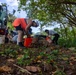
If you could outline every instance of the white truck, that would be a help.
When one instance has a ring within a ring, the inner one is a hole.
[[[7,6],[5,4],[4,6],[0,5],[0,44],[4,44],[5,42],[5,33],[7,25],[7,17],[8,19],[7,10]]]

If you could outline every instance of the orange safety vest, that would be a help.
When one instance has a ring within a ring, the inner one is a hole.
[[[12,25],[15,27],[16,27],[20,25],[21,25],[22,28],[25,29],[27,25],[27,24],[24,18],[19,18],[15,19]]]

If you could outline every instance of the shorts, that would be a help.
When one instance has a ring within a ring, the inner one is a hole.
[[[19,30],[23,31],[23,27],[22,29],[21,25],[15,27],[17,31]]]

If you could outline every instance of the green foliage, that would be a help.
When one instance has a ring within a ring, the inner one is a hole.
[[[47,54],[47,62],[50,63],[54,63],[54,60],[55,62],[58,58],[59,50],[53,50],[53,52],[52,50],[50,54]]]
[[[30,58],[28,58],[29,56],[25,54],[24,56],[23,54],[23,57],[19,59],[18,59],[17,63],[20,65],[28,65],[33,61],[28,59]]]
[[[12,22],[11,23],[17,18],[14,16],[15,11],[15,9],[12,15],[10,12],[8,15],[8,22]]]
[[[54,75],[66,75],[63,71],[57,70]]]
[[[1,53],[0,54],[4,56],[6,55],[7,56],[14,58],[17,56],[17,51],[9,48],[7,49],[5,49],[5,51]]]
[[[66,39],[64,38],[60,38],[59,41],[59,45],[67,47],[76,47],[76,38],[74,37]]]
[[[12,22],[8,22],[7,26],[11,29],[9,30],[13,30],[14,28],[12,24],[10,23]]]
[[[39,56],[40,55],[42,57],[46,57],[48,55],[44,52],[40,52]]]
[[[11,31],[12,30],[15,28],[12,26],[13,21],[17,18],[14,16],[15,11],[14,9],[13,14],[9,13],[8,16],[8,18],[7,27],[9,27]]]
[[[57,54],[58,56],[59,50],[54,50],[50,53],[53,54],[56,56]]]
[[[75,47],[76,45],[76,35],[75,37],[76,33],[76,28],[75,26],[72,30],[70,27],[66,27],[65,29],[61,29],[60,31],[60,35],[61,35],[59,39],[59,45],[67,47],[73,47],[71,46]],[[66,30],[66,31],[65,32],[65,30]]]
[[[22,65],[29,65],[31,62],[31,60],[26,59],[28,60],[24,60],[24,58],[22,58],[18,60],[17,63],[17,64]]]
[[[30,53],[28,49],[24,50],[23,58],[22,56],[20,59],[18,59],[17,63],[20,65],[27,65],[31,64],[32,61],[30,57]],[[30,60],[29,61],[29,59],[30,59]]]

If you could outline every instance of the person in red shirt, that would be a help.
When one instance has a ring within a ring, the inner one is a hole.
[[[29,33],[29,30],[31,26],[36,27],[38,27],[38,23],[37,23],[31,19],[19,18],[18,18],[14,20],[13,25],[16,29],[18,33],[17,44],[22,47],[23,47],[23,42],[22,44],[23,38],[23,32],[25,32],[27,36],[27,37],[31,37]]]

